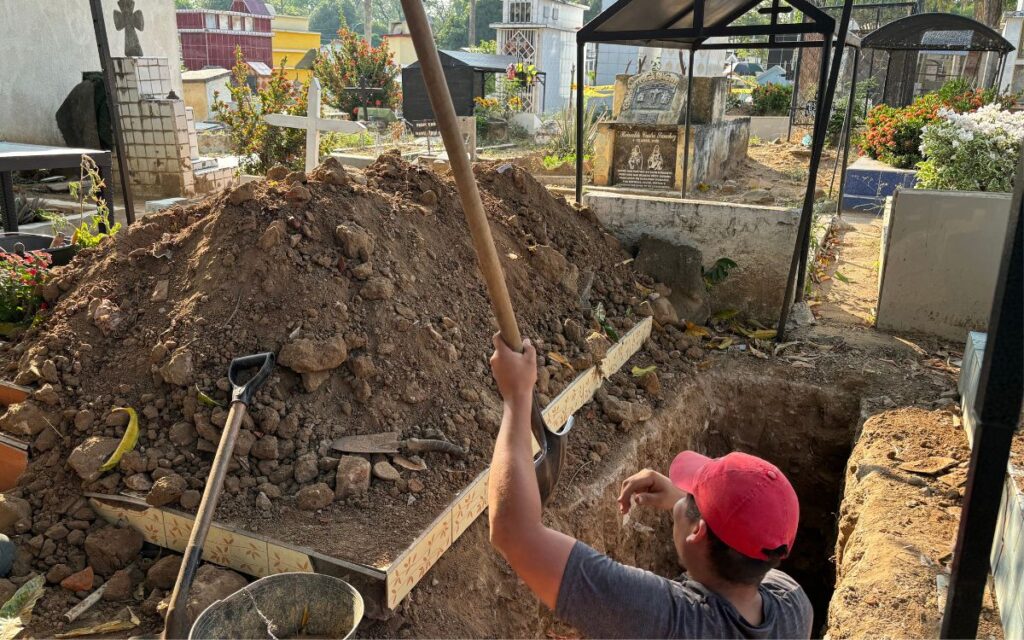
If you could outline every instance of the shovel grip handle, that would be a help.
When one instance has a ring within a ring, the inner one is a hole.
[[[275,354],[271,352],[265,352],[236,358],[230,363],[228,374],[229,381],[232,386],[232,402],[238,401],[248,406],[251,402],[255,393],[271,374],[275,363]],[[258,372],[244,384],[238,384],[237,377],[242,371],[258,367]]]

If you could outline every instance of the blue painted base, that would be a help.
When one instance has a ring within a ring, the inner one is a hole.
[[[868,212],[880,215],[884,207],[885,198],[892,195],[900,188],[912,188],[916,182],[916,171],[894,168],[877,161],[866,158],[861,158],[847,169],[846,179],[842,201],[842,211]]]

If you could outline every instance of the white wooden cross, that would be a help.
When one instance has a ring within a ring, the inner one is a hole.
[[[331,131],[347,133],[362,133],[367,129],[362,123],[350,121],[324,118],[320,116],[321,94],[322,89],[319,80],[313,76],[310,82],[308,94],[307,116],[301,116],[282,114],[269,114],[264,116],[264,120],[270,125],[302,129],[306,129],[306,147],[305,170],[309,174],[318,164],[320,131]]]

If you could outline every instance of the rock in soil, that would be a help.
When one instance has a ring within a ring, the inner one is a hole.
[[[247,585],[247,580],[239,574],[227,569],[223,569],[211,564],[204,564],[198,568],[187,601],[187,613],[190,626],[202,611],[215,602],[225,598]]]
[[[339,458],[336,476],[336,495],[339,499],[364,493],[370,488],[371,463],[363,457],[346,455]]]
[[[124,601],[130,599],[132,595],[133,585],[132,579],[129,571],[123,569],[115,572],[106,582],[106,588],[102,595],[102,599],[108,601]]]
[[[143,539],[140,533],[131,528],[122,528],[107,526],[89,533],[85,541],[85,551],[89,563],[96,572],[103,576],[108,576],[120,569],[124,568],[135,559],[142,547]]]
[[[16,435],[33,437],[50,425],[59,424],[60,421],[55,419],[45,411],[34,401],[28,400],[9,407],[0,418],[0,430]]]
[[[146,574],[146,583],[149,587],[167,590],[172,589],[176,581],[180,568],[182,557],[177,555],[169,555],[161,558],[152,564]]]
[[[100,468],[115,450],[120,441],[116,438],[94,436],[88,438],[75,448],[68,458],[68,464],[79,476],[83,481],[92,482],[99,478],[103,473]]]
[[[182,495],[187,488],[187,482],[182,476],[175,474],[171,474],[162,477],[154,482],[152,488],[146,498],[146,502],[151,505],[158,507],[177,501]]]
[[[325,483],[318,483],[305,487],[296,494],[296,503],[299,509],[307,511],[315,511],[323,508],[331,504],[334,499],[334,491]]]
[[[0,494],[0,534],[4,534],[9,536],[22,532],[17,529],[27,530],[31,525],[31,517],[32,513],[30,504],[27,500],[9,495]]]
[[[63,578],[60,582],[61,587],[73,592],[90,591],[93,587],[95,578],[94,571],[92,566],[88,566],[84,569]]]

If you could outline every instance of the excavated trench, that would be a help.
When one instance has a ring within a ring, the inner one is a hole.
[[[822,635],[835,579],[834,550],[845,469],[859,419],[859,398],[836,389],[734,373],[721,373],[685,381],[666,393],[667,401],[645,425],[624,434],[601,461],[599,469],[584,479],[573,477],[579,468],[567,468],[551,503],[545,509],[545,521],[619,560],[673,578],[681,573],[672,543],[670,518],[664,513],[638,509],[627,521],[617,512],[616,499],[622,479],[644,467],[665,471],[678,450],[693,449],[714,457],[736,450],[757,454],[777,464],[793,482],[801,502],[801,523],[793,555],[781,566],[804,586],[815,608],[815,635]],[[409,634],[418,637],[550,637],[568,634],[526,589],[489,545],[486,520],[476,522],[433,570],[431,577],[411,595],[414,602],[405,610],[401,624],[410,624]],[[364,630],[365,636],[392,637],[399,629],[385,624]],[[577,438],[596,437],[582,424],[571,436]]]
[[[666,470],[676,452],[688,448],[716,457],[736,450],[756,454],[776,464],[790,478],[800,498],[801,520],[793,555],[780,567],[803,585],[815,609],[815,633],[823,631],[835,578],[835,567],[832,560],[837,531],[837,514],[842,497],[844,474],[859,417],[859,400],[856,396],[829,388],[770,379],[735,376],[711,376],[688,385],[617,454],[605,475],[576,493],[575,498],[557,505],[551,520],[619,560],[671,577],[680,573],[671,539],[671,520],[663,514],[641,513],[624,523],[613,502],[623,478],[642,467]]]

